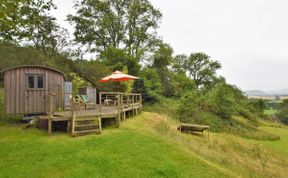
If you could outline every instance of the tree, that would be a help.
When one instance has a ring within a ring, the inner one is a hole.
[[[212,81],[216,76],[216,71],[221,68],[221,64],[217,61],[215,61],[211,60],[209,56],[203,53],[192,53],[189,57],[184,67],[187,71],[190,77],[194,80],[196,88],[199,89],[200,86],[207,84]]]
[[[247,107],[249,107],[250,111],[254,113],[260,115],[258,116],[263,116],[265,108],[266,108],[266,105],[263,99],[252,99],[250,100],[249,101]]]
[[[160,95],[162,94],[163,90],[161,83],[161,81],[157,72],[154,68],[148,67],[141,72],[140,79],[140,81],[143,81],[142,86],[142,92],[145,100],[148,101],[156,101],[158,100]],[[143,89],[144,87],[144,91]]]
[[[170,72],[168,68],[172,60],[172,56],[173,50],[168,44],[160,43],[162,44],[159,44],[158,50],[154,53],[152,66],[157,72],[160,78],[163,89],[163,94],[166,96],[173,96],[175,92],[174,90],[174,86],[172,84],[172,80]]]
[[[99,58],[103,63],[110,67],[113,71],[117,70],[121,71],[125,68],[127,67],[129,74],[134,75],[138,75],[141,66],[140,65],[135,59],[124,50],[122,49],[117,49],[113,47],[109,47],[108,49],[100,53]]]
[[[57,8],[52,2],[52,0],[47,1],[43,0],[19,0],[15,1],[7,0],[3,0],[0,5],[0,39],[18,44],[31,45],[40,50],[46,55],[58,52],[63,48],[63,45],[67,45],[66,40],[67,36],[67,30],[61,27],[56,23],[56,19],[49,14],[49,11],[53,8]]]
[[[156,38],[155,31],[158,27],[159,22],[162,16],[159,10],[155,9],[148,0],[111,0],[107,1],[99,0],[83,0],[75,5],[77,11],[77,15],[68,15],[68,21],[75,25],[75,30],[74,34],[76,42],[86,46],[90,52],[95,52],[100,53],[111,47],[118,49],[125,49],[132,57],[138,61],[145,52],[151,48],[151,44],[155,42]]]
[[[80,59],[70,62],[70,66],[71,70],[82,78],[91,83],[93,86],[98,87],[98,85],[97,81],[106,76],[110,74],[111,72],[108,67],[99,61],[95,60],[89,60],[91,61],[85,60],[81,60]]]
[[[223,78],[218,78],[216,75],[216,71],[221,68],[221,64],[217,61],[215,61],[211,60],[209,56],[204,53],[192,53],[188,58],[188,56],[184,54],[178,55],[173,58],[172,65],[172,70],[175,72],[182,72],[188,75],[194,81],[196,89],[198,89],[201,87],[206,87],[210,88],[213,83],[217,83],[226,80]]]
[[[176,55],[172,60],[171,62],[172,66],[172,71],[176,73],[186,73],[187,69],[187,66],[186,65],[188,60],[188,56],[184,54],[179,54],[181,55]]]
[[[240,89],[239,89],[235,86],[224,83],[222,83],[213,87],[207,94],[207,100],[209,107],[209,111],[214,114],[224,119],[230,119],[232,115],[240,114],[240,112],[245,106],[246,105],[242,105],[244,99],[245,100],[246,99],[244,95],[242,93]]]

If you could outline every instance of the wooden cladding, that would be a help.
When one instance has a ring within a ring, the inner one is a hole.
[[[37,66],[23,66],[21,67],[9,69],[4,72],[5,99],[6,114],[27,113],[46,112],[46,108],[48,97],[49,92],[64,92],[64,75],[61,73],[51,69],[45,67]],[[61,106],[64,101],[59,101]]]

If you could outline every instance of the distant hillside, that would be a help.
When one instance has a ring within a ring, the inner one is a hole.
[[[263,96],[268,95],[266,93],[260,90],[249,90],[245,91],[245,94],[249,96]]]
[[[245,94],[249,96],[268,96],[283,95],[288,95],[288,88],[284,88],[286,89],[274,90],[269,90],[265,91],[259,90],[249,90],[245,91]]]

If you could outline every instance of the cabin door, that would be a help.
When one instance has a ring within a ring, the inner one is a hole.
[[[27,74],[26,76],[26,80],[25,99],[25,112],[28,113],[40,113],[45,112],[46,108],[45,106],[46,100],[45,80],[45,75],[35,74]]]
[[[54,96],[54,100],[53,104],[54,108],[54,111],[58,111],[63,109],[64,101],[64,96],[63,91],[61,87],[61,84],[54,83],[50,83],[49,86],[49,90],[50,94],[51,92],[55,94]]]

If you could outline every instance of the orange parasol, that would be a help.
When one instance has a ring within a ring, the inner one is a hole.
[[[114,72],[110,75],[105,77],[98,81],[99,82],[103,82],[114,81],[116,82],[132,80],[139,79],[139,77],[134,76],[126,74],[123,73],[119,71],[116,71]]]

